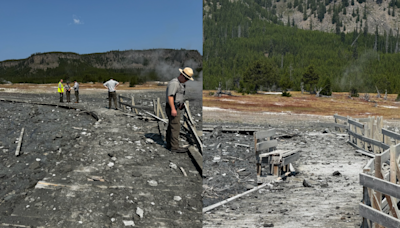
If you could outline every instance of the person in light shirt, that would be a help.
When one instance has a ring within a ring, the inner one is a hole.
[[[116,88],[119,84],[120,83],[116,81],[111,78],[111,79],[103,84],[106,89],[107,87],[108,91],[109,105],[109,109],[111,109],[111,100],[115,101],[114,102],[114,106],[116,111],[117,109],[117,101]]]

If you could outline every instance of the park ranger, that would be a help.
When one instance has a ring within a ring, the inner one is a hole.
[[[63,83],[63,79],[62,78],[58,84],[58,91],[60,98],[60,102],[63,102],[63,99],[64,87],[62,83]]]
[[[171,80],[168,84],[166,91],[166,112],[169,120],[166,135],[166,141],[167,143],[166,148],[171,150],[173,152],[179,153],[183,152],[187,152],[187,148],[183,148],[179,147],[179,135],[181,126],[180,125],[180,110],[183,109],[184,103],[185,87],[185,83],[189,80],[193,80],[193,71],[189,66],[183,69],[179,69],[180,73],[178,77]]]

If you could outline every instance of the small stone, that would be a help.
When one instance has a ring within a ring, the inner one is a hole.
[[[331,175],[336,176],[341,176],[341,173],[338,171],[333,171],[335,172]]]
[[[115,218],[111,218],[111,221],[114,222],[115,222],[116,219]]]
[[[124,225],[127,226],[135,226],[135,225],[134,221],[129,220],[131,221],[129,221],[123,220]]]
[[[177,201],[181,201],[182,198],[179,196],[174,196],[174,200]]]
[[[250,190],[254,188],[254,186],[250,184],[247,184],[246,187],[247,190]]]
[[[173,169],[177,169],[177,165],[171,162],[170,161],[169,167]]]
[[[149,185],[154,187],[158,185],[157,181],[153,180],[149,180],[151,181],[148,181]]]
[[[144,218],[143,217],[144,212],[141,208],[137,207],[136,213],[140,218]]]
[[[327,188],[329,186],[328,183],[323,183],[325,184],[321,184],[322,189],[323,188]]]
[[[274,227],[274,224],[269,222],[267,222],[263,224],[263,227]]]
[[[113,167],[114,165],[114,163],[113,162],[109,162],[108,165],[109,167]]]
[[[312,187],[307,181],[305,178],[303,181],[303,186],[306,187]]]
[[[118,159],[116,157],[112,157],[111,160],[116,161]]]
[[[39,161],[35,161],[28,167],[32,170],[34,170],[40,168],[40,162]]]
[[[239,209],[240,205],[237,203],[233,203],[230,207],[231,210],[235,210]]]

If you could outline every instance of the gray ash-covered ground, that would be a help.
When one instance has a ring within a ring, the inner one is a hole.
[[[204,132],[203,134],[205,144],[204,148],[203,159],[204,168],[203,175],[203,207],[205,207],[246,191],[250,186],[254,186],[256,182],[255,158],[252,144],[253,140],[253,136],[249,134],[227,133],[222,133],[220,130],[216,129],[212,132]],[[251,146],[252,148],[245,147],[237,144],[246,144]],[[244,170],[240,172],[236,172],[239,170]]]
[[[188,154],[175,154],[165,149],[159,135],[157,122],[143,120],[138,117],[130,117],[123,115],[121,111],[107,109],[108,103],[106,91],[99,93],[81,93],[82,103],[69,105],[75,109],[66,109],[52,106],[0,101],[0,142],[0,226],[41,227],[125,227],[134,224],[139,227],[202,227],[201,176]],[[58,94],[35,94],[1,93],[0,98],[12,100],[58,104]],[[136,103],[149,105],[152,99],[159,97],[163,103],[165,95],[165,91],[129,91],[121,94],[127,96],[134,95]],[[201,125],[201,98],[189,97],[191,111],[199,129]],[[20,157],[15,157],[16,141],[23,127],[25,128]],[[95,112],[101,120],[97,121],[82,110]],[[188,177],[184,177],[180,166],[186,171]]]
[[[300,159],[292,165],[300,173],[295,176],[288,177],[285,181],[273,183],[273,187],[264,188],[205,213],[203,219],[203,227],[272,227],[334,227],[359,227],[362,220],[358,213],[358,205],[362,198],[362,188],[359,184],[359,174],[370,158],[355,153],[355,149],[345,141],[349,138],[334,130],[333,124],[329,120],[322,122],[305,121],[297,122],[278,122],[256,126],[266,129],[273,128],[277,129],[278,149],[288,150],[300,149]],[[256,177],[254,147],[254,140],[252,135],[225,133],[216,138],[210,133],[206,133],[205,138],[206,149],[204,156],[203,193],[204,207],[246,191],[248,184],[256,186]],[[234,147],[235,143],[251,145],[251,148]],[[246,169],[246,176],[235,172],[240,169]],[[226,126],[238,127],[238,124],[219,124]],[[222,157],[218,163],[213,159],[217,156]],[[307,187],[303,185],[304,180],[312,187]],[[221,143],[221,148],[216,150],[216,145]]]

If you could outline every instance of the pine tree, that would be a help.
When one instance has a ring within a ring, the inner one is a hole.
[[[354,6],[354,0],[351,0],[351,5]]]
[[[308,17],[306,11],[307,13],[307,9],[304,9],[303,12],[303,21],[306,21]]]
[[[366,3],[364,6],[363,19],[366,20],[367,20],[367,14]]]

